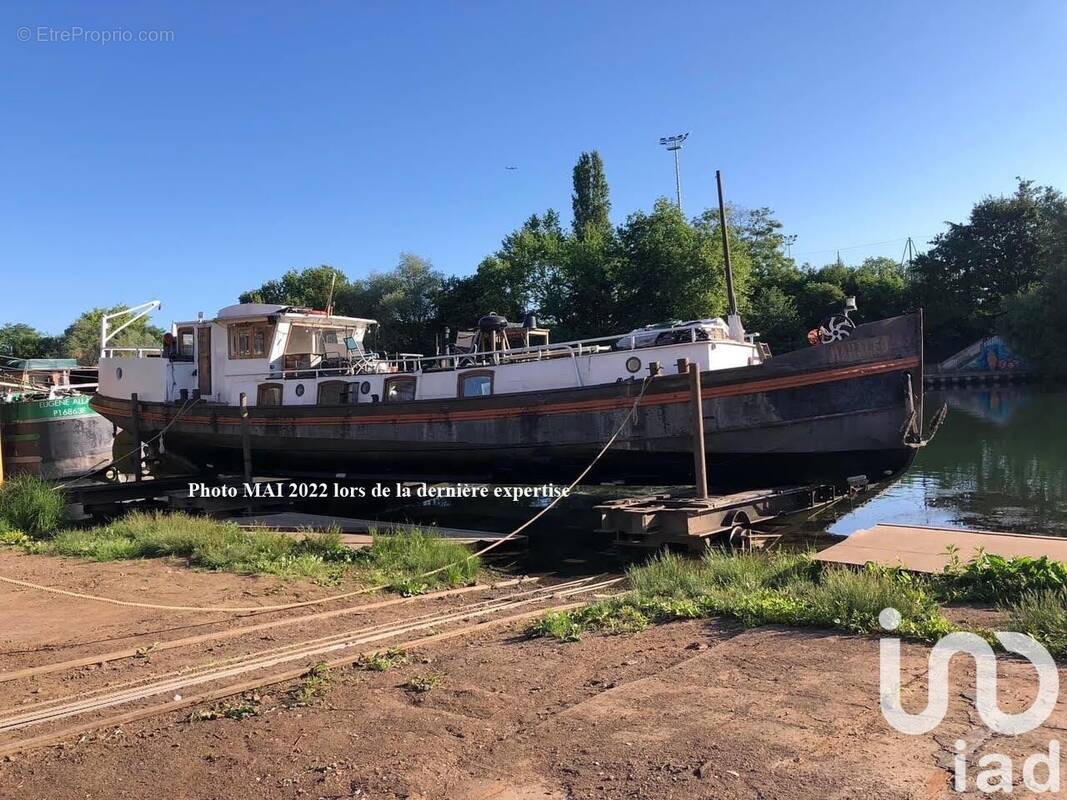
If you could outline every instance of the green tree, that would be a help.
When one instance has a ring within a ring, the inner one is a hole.
[[[54,338],[42,333],[26,323],[9,323],[0,327],[0,356],[11,356],[17,358],[44,358],[57,356],[59,351],[59,344]]]
[[[617,286],[615,278],[618,267],[618,243],[612,230],[599,228],[589,225],[583,237],[571,236],[566,238],[560,269],[547,297],[544,314],[556,324],[555,338],[561,341],[609,335],[616,327]]]
[[[794,260],[785,251],[795,240],[795,236],[782,233],[782,223],[774,217],[774,213],[771,208],[763,207],[755,209],[730,209],[729,222],[731,229],[742,243],[751,262],[752,279],[757,288],[761,284],[793,289],[802,281],[802,275]]]
[[[510,320],[520,320],[526,311],[536,309],[550,319],[554,310],[553,303],[559,292],[557,284],[565,254],[566,237],[561,228],[559,215],[550,209],[542,215],[533,215],[518,229],[505,237],[499,250],[479,263],[478,276],[487,297],[495,299],[500,305],[487,309],[503,314]]]
[[[1005,297],[1026,293],[1041,279],[1050,260],[1049,250],[1055,221],[1063,216],[1067,202],[1062,194],[1054,189],[1020,179],[1015,193],[1009,196],[987,197],[974,206],[967,222],[949,225],[949,231],[936,237],[930,250],[916,259],[914,265],[916,301],[927,310],[932,351],[935,357],[943,357],[994,331],[997,317],[1005,311]]]
[[[326,265],[298,270],[289,270],[280,279],[268,281],[257,289],[242,293],[239,297],[240,303],[259,303],[287,305],[325,310],[330,298],[331,283],[334,285],[334,305],[339,308],[339,302],[351,294],[351,285],[344,273],[337,268]]]
[[[1017,350],[1023,354],[1045,375],[1060,378],[1067,378],[1067,305],[1062,301],[1067,295],[1067,208],[1056,213],[1041,246],[1046,261],[1041,278],[1035,285],[1006,299],[1004,303],[1004,314],[998,321],[998,329]]]
[[[445,277],[433,268],[428,260],[411,253],[402,253],[396,268],[387,272],[373,273],[364,281],[360,282],[345,302],[361,307],[362,312],[354,315],[371,317],[378,320],[380,325],[380,346],[390,351],[432,353],[436,337],[441,332],[434,329],[439,316],[437,305]]]
[[[505,308],[502,297],[492,295],[492,289],[486,286],[483,273],[480,271],[472,275],[463,277],[451,276],[443,280],[436,302],[438,315],[437,327],[442,330],[447,326],[451,333],[460,330],[472,328],[479,318],[491,311]]]
[[[591,235],[603,236],[611,229],[609,190],[602,159],[598,151],[582,152],[573,170],[572,178],[573,186],[572,200],[573,218],[572,224],[574,235],[581,240]]]
[[[618,321],[625,329],[651,323],[686,320],[725,314],[727,309],[722,249],[717,210],[708,210],[692,223],[686,220],[676,204],[660,197],[651,213],[635,212],[619,230],[620,259],[617,271]],[[739,297],[750,291],[751,262],[743,242],[731,233],[735,286]]]
[[[817,280],[813,280],[803,284],[796,296],[796,305],[800,324],[805,336],[807,331],[817,327],[826,318],[842,311],[846,294],[842,287],[833,283]]]
[[[761,288],[750,303],[750,309],[745,318],[746,327],[749,331],[760,335],[760,340],[768,344],[774,353],[795,349],[806,343],[806,332],[811,326],[805,327],[800,317],[795,299],[781,286],[771,284]]]
[[[845,287],[846,293],[857,298],[858,311],[854,319],[858,322],[888,318],[902,314],[910,308],[912,304],[907,277],[899,262],[885,257],[866,258],[860,266],[852,270]]]
[[[607,335],[615,326],[614,310],[616,299],[614,272],[617,265],[618,241],[609,219],[610,205],[608,185],[602,160],[597,151],[581,155],[572,172],[572,206],[574,215],[571,235],[565,237],[560,248],[558,266],[547,282],[540,313],[556,326],[555,335],[558,341]]]
[[[64,357],[75,358],[81,365],[94,365],[98,363],[100,354],[100,345],[101,323],[103,316],[125,310],[128,306],[120,305],[109,308],[96,308],[84,313],[66,328],[60,339],[60,352]],[[142,317],[108,341],[110,347],[161,347],[164,332],[161,328],[151,325],[147,317]],[[124,321],[121,319],[111,324],[112,329],[121,325]]]

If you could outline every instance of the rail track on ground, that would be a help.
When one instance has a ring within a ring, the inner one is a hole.
[[[492,627],[518,623],[549,612],[579,606],[591,595],[616,591],[623,577],[600,575],[529,588],[521,586],[530,579],[518,579],[501,584],[466,587],[410,598],[397,598],[253,624],[157,643],[153,651],[189,649],[226,639],[255,635],[267,630],[314,621],[331,620],[380,608],[481,591],[490,592],[504,586],[518,590],[445,609],[405,616],[221,658],[209,658],[183,667],[0,710],[0,757],[62,742],[93,730],[112,727],[285,682],[297,680],[318,664],[334,667],[347,666],[384,648],[413,649],[446,639],[470,635]],[[70,671],[88,665],[138,658],[144,649],[129,648],[6,672],[0,675],[0,681],[12,681]],[[44,733],[26,738],[21,732],[31,729],[45,729]],[[110,710],[129,705],[133,710],[115,714]],[[66,725],[74,717],[88,717],[87,721]],[[184,694],[200,686],[207,689],[199,694]]]

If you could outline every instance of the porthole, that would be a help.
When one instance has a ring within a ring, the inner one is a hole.
[[[625,363],[626,369],[631,373],[636,373],[641,370],[642,364],[641,359],[635,356],[630,356]]]
[[[369,381],[363,381],[360,386],[360,393],[364,395],[369,394],[371,389],[371,385]]]
[[[295,392],[296,396],[300,397],[304,396],[305,388],[303,384],[297,384],[295,388]]]
[[[117,367],[115,372],[116,378],[117,380],[121,380],[123,376],[123,371],[121,367]]]

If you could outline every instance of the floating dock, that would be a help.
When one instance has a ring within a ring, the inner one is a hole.
[[[1045,555],[1050,559],[1067,563],[1067,539],[1049,536],[908,525],[881,524],[855,533],[819,553],[816,557],[821,562],[861,566],[869,562],[891,567],[902,567],[912,572],[941,573],[955,554],[964,564],[981,551],[1006,558],[1021,557],[1039,558]]]

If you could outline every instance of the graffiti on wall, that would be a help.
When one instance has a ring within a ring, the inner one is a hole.
[[[979,350],[975,357],[958,368],[962,371],[987,371],[991,372],[1025,370],[1028,366],[1023,358],[1015,353],[1011,349],[1001,336],[993,336],[982,340]]]

